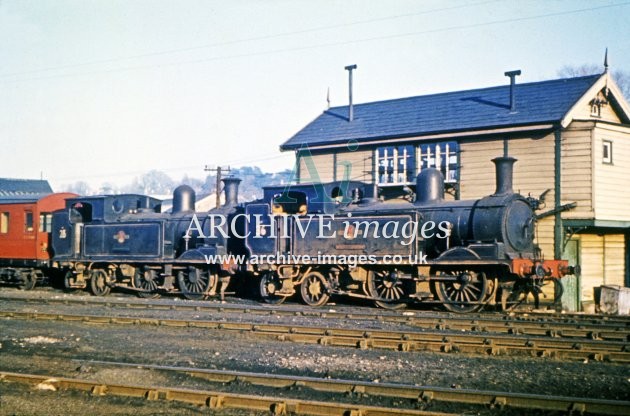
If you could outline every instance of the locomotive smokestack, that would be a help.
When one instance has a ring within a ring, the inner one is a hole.
[[[423,170],[418,174],[416,182],[416,199],[415,203],[419,205],[437,203],[443,200],[444,196],[444,178],[440,170],[433,168],[428,168]]]
[[[224,184],[225,202],[225,206],[234,206],[238,205],[238,189],[241,179],[236,178],[232,177],[227,177],[222,179]]]
[[[496,188],[495,195],[503,195],[513,193],[513,166],[517,159],[510,157],[498,157],[491,160],[495,163],[496,173]]]
[[[187,212],[191,212],[195,210],[195,205],[196,199],[195,192],[190,186],[186,185],[181,185],[174,190],[173,195],[173,201],[172,214]]]

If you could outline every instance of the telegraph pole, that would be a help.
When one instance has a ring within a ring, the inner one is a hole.
[[[207,171],[216,172],[216,208],[219,208],[221,204],[220,205],[221,182],[222,176],[222,172],[229,172],[231,171],[230,166],[226,166],[224,167],[218,166],[215,168],[209,168],[207,165],[204,169],[204,171]]]

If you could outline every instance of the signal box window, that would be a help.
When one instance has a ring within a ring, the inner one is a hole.
[[[33,232],[33,222],[34,218],[33,217],[33,213],[29,211],[26,211],[25,214],[25,231],[28,232]]]
[[[46,232],[50,233],[52,230],[52,214],[50,213],[41,213],[40,216],[39,228],[39,232]]]
[[[416,169],[416,158],[414,145],[406,145],[404,146],[390,146],[378,148],[377,152],[378,156],[378,180],[380,184],[402,184],[413,183]]]
[[[458,180],[459,159],[457,142],[450,141],[448,142],[426,143],[417,145],[395,146],[382,147],[377,149],[378,175],[378,183],[382,185],[391,184],[415,184],[415,175],[425,168],[437,168],[443,173],[446,184],[456,184]]]
[[[452,184],[458,182],[458,147],[457,142],[439,142],[441,143],[421,144],[419,147],[420,171],[425,168],[436,168],[440,170],[444,176],[445,183]]]
[[[4,213],[0,213],[0,234],[6,234],[8,233],[9,223],[9,213],[7,212],[2,212]]]
[[[602,148],[603,153],[602,162],[606,164],[613,164],[613,145],[612,141],[606,140],[604,140],[603,143],[603,150]]]

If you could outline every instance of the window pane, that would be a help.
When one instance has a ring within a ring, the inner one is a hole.
[[[378,163],[378,182],[384,184],[388,184],[405,183],[413,181],[415,174],[415,149],[413,145],[408,145],[404,146],[390,146],[377,149]]]
[[[33,214],[34,213],[26,211],[28,212],[25,212],[25,231],[30,232],[34,231],[33,230]]]
[[[417,148],[412,145],[382,147],[377,149],[378,182],[382,184],[396,184],[413,183],[418,172],[426,168],[438,168],[444,176],[445,182],[452,183],[457,182],[458,174],[458,146],[457,142],[440,142],[438,143],[426,143],[420,144]],[[418,156],[415,154],[418,149]]]
[[[602,159],[603,163],[612,164],[613,162],[613,153],[612,142],[610,141],[605,141],[607,140],[603,141],[602,155]]]
[[[39,232],[51,232],[52,228],[52,214],[50,213],[41,213],[39,219]]]
[[[9,212],[2,212],[4,213],[0,213],[0,233],[4,234],[8,233],[9,216]]]

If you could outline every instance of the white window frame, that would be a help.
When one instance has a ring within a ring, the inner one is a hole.
[[[613,142],[610,140],[603,140],[602,143],[602,163],[607,164],[613,164]]]

